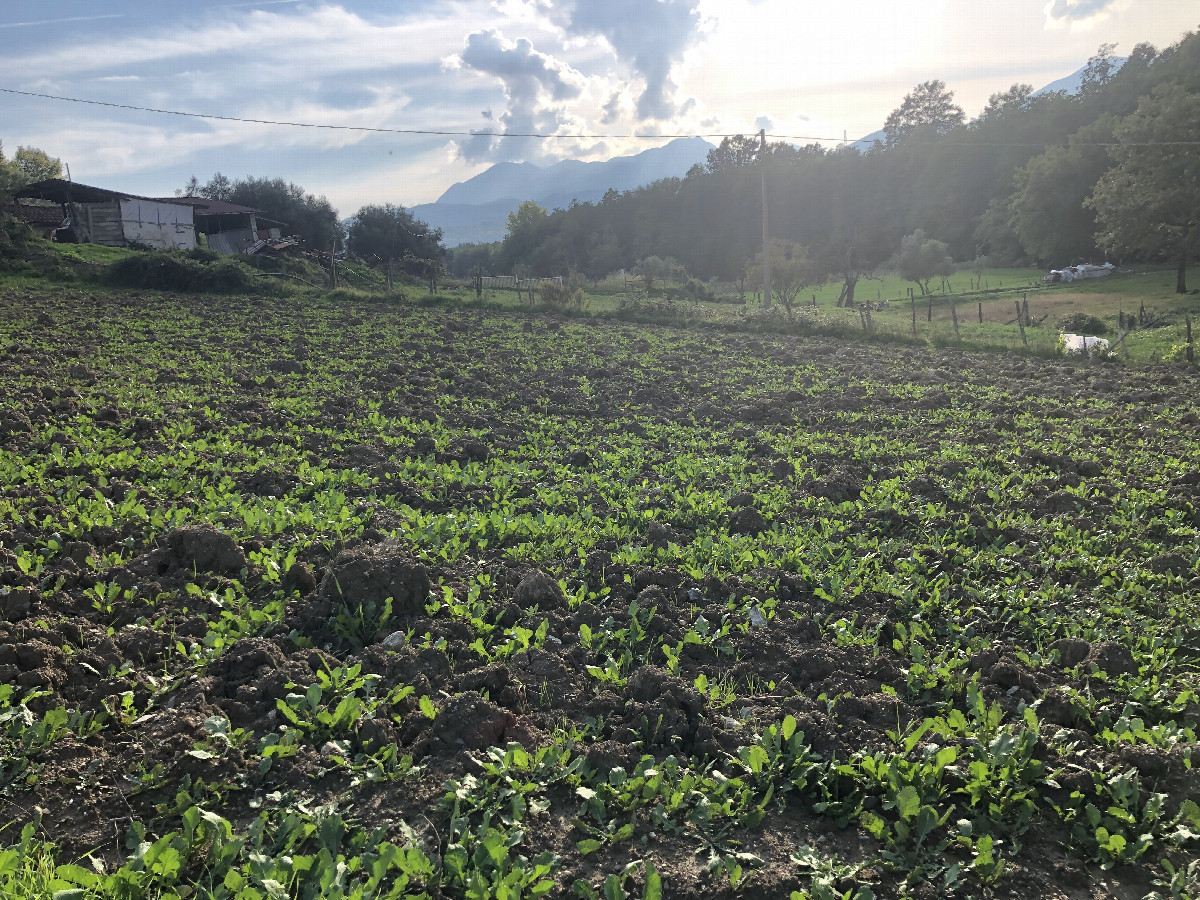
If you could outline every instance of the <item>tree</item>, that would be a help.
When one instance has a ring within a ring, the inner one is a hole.
[[[1106,115],[1073,134],[1067,147],[1052,147],[1029,161],[1015,176],[1016,191],[1010,199],[1012,227],[1025,252],[1042,263],[1061,266],[1087,260],[1095,249],[1097,224],[1094,212],[1083,204],[1094,185],[1111,163],[1106,145],[1112,142],[1116,119]]]
[[[326,250],[341,238],[341,229],[336,211],[325,197],[309,194],[299,185],[287,182],[280,178],[246,178],[235,181],[226,199],[230,202],[259,209],[269,218],[285,223],[289,232],[299,237],[304,245],[314,249]]]
[[[923,296],[929,295],[929,282],[934,277],[951,275],[954,270],[953,261],[948,254],[948,244],[935,239],[927,238],[923,230],[918,229],[902,238],[900,253],[898,259],[898,269],[903,278],[915,282],[920,288]]]
[[[1095,55],[1090,57],[1081,76],[1079,95],[1084,96],[1094,93],[1109,83],[1121,66],[1121,62],[1116,59],[1113,52],[1117,45],[1113,43],[1104,43],[1098,49]]]
[[[53,178],[60,178],[63,173],[60,159],[50,157],[46,152],[34,147],[20,146],[11,160],[7,159],[0,143],[0,197],[9,198],[17,191],[30,184]]]
[[[715,174],[750,165],[757,161],[761,142],[756,138],[743,135],[732,135],[724,137],[719,145],[708,152],[704,166],[708,174]]]
[[[519,208],[508,215],[506,236],[503,240],[498,257],[498,263],[501,269],[514,272],[517,265],[522,264],[530,265],[534,262],[534,256],[543,242],[548,232],[549,217],[546,209],[530,199],[520,204]]]
[[[919,129],[931,128],[938,134],[945,134],[965,120],[965,114],[962,108],[953,102],[954,92],[946,89],[945,83],[939,80],[931,80],[917,85],[904,99],[901,105],[886,118],[884,128],[887,146],[894,147]]]
[[[806,249],[797,243],[780,239],[772,239],[768,245],[768,256],[771,279],[771,293],[786,309],[789,319],[793,319],[793,311],[800,292],[818,281],[817,269],[809,258]],[[750,266],[748,275],[752,282],[762,280],[763,254],[759,251]]]
[[[447,249],[445,260],[447,271],[454,277],[472,277],[479,269],[483,275],[492,275],[496,273],[496,255],[501,245],[497,242],[484,244],[478,243],[466,243]]]
[[[357,256],[369,261],[377,260],[390,266],[397,261],[402,261],[402,267],[411,274],[427,277],[426,266],[413,261],[441,261],[446,252],[442,244],[442,232],[417,219],[404,207],[386,204],[363,206],[355,215],[348,234],[348,249]]]
[[[1028,110],[1031,104],[1033,92],[1032,85],[1025,83],[1015,83],[1006,91],[992,94],[982,114],[983,118],[1014,112],[1024,111]]]
[[[1186,267],[1200,231],[1200,180],[1197,176],[1194,140],[1200,132],[1200,94],[1178,83],[1160,85],[1140,101],[1136,112],[1122,120],[1115,130],[1114,167],[1100,178],[1088,203],[1096,212],[1100,224],[1099,243],[1111,251],[1170,256],[1177,260],[1177,293],[1186,293]]]
[[[234,183],[226,176],[218,172],[213,175],[207,183],[202,186],[198,186],[198,179],[193,175],[185,187],[185,196],[196,196],[215,201],[231,202],[234,187]]]
[[[665,260],[655,255],[651,255],[639,261],[633,273],[643,278],[646,290],[650,291],[655,280],[666,281],[670,276],[675,266],[674,261],[669,259]]]

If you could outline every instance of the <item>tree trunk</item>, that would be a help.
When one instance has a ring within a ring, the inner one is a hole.
[[[1180,254],[1178,262],[1176,294],[1187,294],[1186,281],[1186,272],[1188,248],[1188,242],[1190,227],[1184,225],[1181,240]]]
[[[845,301],[846,308],[855,308],[855,290],[857,282],[857,277],[847,277],[844,283]]]

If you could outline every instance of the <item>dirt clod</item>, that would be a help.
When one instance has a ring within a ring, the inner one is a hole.
[[[246,556],[231,537],[207,525],[195,525],[175,529],[167,535],[167,543],[180,566],[198,571],[211,572],[226,572],[237,571],[246,566]]]
[[[422,614],[430,589],[430,580],[426,568],[403,553],[399,545],[391,541],[341,552],[331,563],[320,584],[318,596],[323,601],[361,606],[371,603],[380,611],[388,597],[392,599],[392,615],[397,616],[412,616]]]
[[[536,570],[521,580],[517,587],[514,600],[521,608],[526,609],[535,606],[542,610],[561,608],[566,605],[566,599],[558,582],[541,570]]]

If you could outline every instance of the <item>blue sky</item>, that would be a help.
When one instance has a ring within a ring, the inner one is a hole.
[[[344,216],[368,202],[422,203],[499,160],[597,159],[637,152],[677,134],[749,133],[766,123],[773,134],[853,139],[876,129],[916,83],[933,78],[944,79],[970,117],[980,112],[990,94],[1021,80],[1038,87],[1077,69],[1103,43],[1115,43],[1120,56],[1142,41],[1165,47],[1196,25],[1194,0],[837,0],[342,0],[216,0],[183,4],[137,0],[6,0],[0,6],[0,88],[230,117],[389,129],[522,132],[585,136],[544,140],[388,133],[289,127],[162,115],[0,93],[0,139],[9,153],[21,145],[37,146],[69,163],[74,179],[144,194],[170,194],[192,175],[281,176],[329,198]]]

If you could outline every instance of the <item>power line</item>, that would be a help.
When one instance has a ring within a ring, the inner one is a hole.
[[[434,129],[407,129],[270,120],[189,112],[70,97],[5,88],[0,88],[0,92],[17,95],[128,110],[202,119],[279,126],[390,134],[511,138],[557,139],[641,139],[656,140],[689,137],[731,137],[735,133],[688,134],[613,134],[603,135],[576,133],[540,133],[484,132],[464,130]],[[776,137],[802,140],[821,141],[842,139],[795,136],[770,135]]]
[[[541,139],[612,139],[667,140],[696,137],[713,138],[742,137],[744,132],[652,134],[521,133],[439,129],[406,129],[260,119],[191,112],[147,107],[4,88],[0,88],[1,93],[133,111],[200,119],[265,125],[368,133],[437,136]],[[865,143],[863,138],[850,142],[843,137],[825,137],[806,135],[766,134],[767,138],[792,141],[825,142],[853,145]],[[992,146],[1015,147],[1037,147],[1064,146],[1063,142],[990,142],[966,141],[956,145],[975,147]],[[1176,141],[1128,142],[1122,146],[1200,146],[1200,140],[1180,140]],[[1118,142],[1090,142],[1076,146],[1117,147]],[[956,142],[943,140],[935,143],[940,146],[955,146]],[[920,142],[931,147],[935,142]]]

